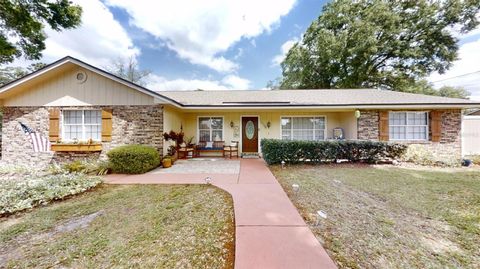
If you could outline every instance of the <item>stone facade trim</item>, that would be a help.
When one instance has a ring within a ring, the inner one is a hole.
[[[405,143],[411,145],[419,145],[439,158],[446,158],[450,159],[453,157],[457,159],[461,159],[461,135],[462,111],[459,109],[451,109],[447,110],[437,110],[442,112],[441,119],[441,137],[439,142],[431,142],[431,126],[429,126],[429,141],[394,141],[398,143]],[[364,110],[360,112],[360,116],[357,121],[358,127],[358,139],[363,140],[379,140],[379,110]]]
[[[163,151],[163,107],[160,105],[141,105],[139,106],[99,106],[77,107],[60,107],[60,109],[96,109],[100,110],[105,109],[112,109],[112,142],[102,142],[102,151],[97,153],[51,152],[34,152],[28,136],[22,131],[18,122],[21,122],[48,138],[49,128],[49,115],[48,111],[50,107],[4,107],[3,121],[2,148],[2,163],[14,164],[44,166],[53,163],[59,163],[81,159],[106,159],[106,154],[109,150],[118,146],[130,144],[142,144],[151,146],[157,149],[161,155]]]

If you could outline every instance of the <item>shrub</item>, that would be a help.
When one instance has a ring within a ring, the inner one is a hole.
[[[58,168],[53,165],[50,168],[50,172],[55,174],[67,172],[70,173],[82,173],[92,175],[104,175],[108,173],[109,169],[109,164],[107,161],[95,160],[85,160],[83,161],[77,160],[72,162],[64,164],[61,169],[58,173]]]
[[[450,166],[458,166],[461,164],[460,160],[453,156],[449,157],[441,156],[443,157],[438,157],[435,153],[421,145],[409,145],[402,159],[405,161],[410,162],[421,165]]]
[[[468,156],[468,158],[472,160],[472,162],[476,165],[480,165],[480,155],[475,155],[471,156]]]
[[[67,163],[63,165],[63,169],[71,173],[78,172],[76,173],[82,172],[86,169],[86,165],[82,162],[78,160],[76,161],[72,161],[74,162]]]
[[[109,159],[111,167],[114,173],[139,174],[147,172],[159,166],[160,162],[160,156],[156,149],[152,147],[143,145],[129,145],[118,147],[108,152],[107,155]]]
[[[82,174],[72,173],[74,174],[43,175],[45,176],[28,175],[21,179],[13,180],[0,180],[0,216],[10,214],[22,210],[30,208],[47,203],[54,200],[58,200],[66,197],[86,191],[98,185],[102,180],[98,177],[92,177]]]
[[[273,139],[262,139],[261,143],[261,147],[264,159],[269,164],[278,164],[283,161],[293,164],[303,162],[319,163],[324,162],[332,162],[339,159],[346,159],[354,162],[363,161],[372,163],[390,159],[398,159],[405,151],[407,146],[402,144],[371,141],[292,141]]]

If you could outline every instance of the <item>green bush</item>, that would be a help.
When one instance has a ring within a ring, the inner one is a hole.
[[[74,173],[82,173],[90,175],[104,175],[108,173],[109,169],[109,162],[101,160],[83,160],[85,161],[75,160],[77,161],[70,162],[63,165],[60,170],[56,165],[50,166],[50,172],[54,174],[65,173],[63,172]]]
[[[318,163],[324,163],[333,162],[340,159],[346,159],[355,162],[363,161],[370,163],[391,159],[398,159],[405,151],[407,146],[402,144],[371,141],[293,141],[274,139],[261,139],[261,145],[262,153],[265,160],[268,164],[278,164],[283,161],[294,164],[303,162]]]
[[[121,146],[111,150],[107,153],[110,163],[111,168],[114,173],[139,174],[147,172],[159,166],[160,162],[160,156],[156,149],[152,147],[143,145],[127,145],[125,146]]]
[[[63,165],[63,169],[71,173],[77,172],[78,173],[82,172],[86,169],[86,165],[82,162],[78,160],[76,161],[72,161],[74,162],[67,163]]]

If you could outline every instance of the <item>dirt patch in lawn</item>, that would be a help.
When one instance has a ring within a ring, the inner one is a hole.
[[[9,217],[0,219],[0,268],[31,267],[61,267],[82,268],[127,267],[185,268],[233,268],[234,258],[234,226],[233,203],[229,194],[212,186],[201,185],[189,186],[182,185],[172,186],[145,185],[141,186],[113,186],[103,187],[75,198]]]
[[[64,223],[60,224],[55,227],[50,231],[42,233],[35,233],[31,234],[29,233],[16,237],[14,241],[4,245],[0,249],[0,266],[8,262],[6,261],[13,259],[17,259],[21,257],[20,253],[20,249],[22,245],[27,245],[53,237],[60,233],[70,232],[77,229],[87,228],[90,223],[97,217],[104,214],[104,210],[102,210],[97,212],[83,216],[73,218]],[[5,221],[6,225],[2,225],[2,228],[7,228],[20,222],[22,220],[19,218],[12,218],[13,221]]]
[[[350,165],[342,165],[308,166],[293,166],[283,169],[275,166],[271,168],[293,202],[299,209],[313,231],[340,268],[478,268],[480,264],[480,230],[478,226],[480,219],[480,172],[459,172],[425,171],[384,166]],[[318,209],[328,213],[328,219],[315,226],[317,220],[315,213]],[[300,185],[300,190],[295,196],[290,186],[295,183]]]

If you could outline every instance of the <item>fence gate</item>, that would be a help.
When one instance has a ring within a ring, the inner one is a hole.
[[[462,151],[464,156],[473,155],[480,155],[480,116],[464,116],[463,120],[462,133]]]

